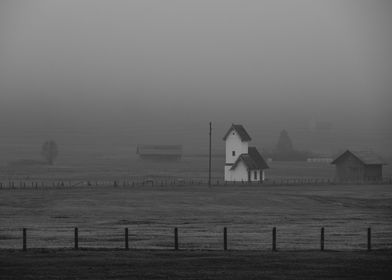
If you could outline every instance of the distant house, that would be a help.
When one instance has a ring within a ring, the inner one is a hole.
[[[382,179],[382,166],[386,164],[378,155],[373,152],[369,151],[353,151],[347,150],[330,163],[336,165],[336,177],[339,181],[343,181],[347,182],[352,181],[378,181]]]
[[[182,145],[137,145],[137,149],[136,153],[143,159],[154,159],[173,160],[177,160],[181,159],[182,155]]]
[[[224,175],[225,181],[238,182],[263,182],[265,175],[264,170],[269,168],[266,162],[255,147],[249,147],[249,143],[251,138],[242,125],[233,124],[222,139],[226,142],[226,154],[225,173]]]

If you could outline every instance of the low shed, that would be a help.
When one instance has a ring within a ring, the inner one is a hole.
[[[379,156],[373,152],[369,151],[355,151],[347,150],[330,163],[336,165],[336,178],[340,181],[347,182],[370,181],[378,181],[382,180],[382,166],[386,164],[384,160]]]

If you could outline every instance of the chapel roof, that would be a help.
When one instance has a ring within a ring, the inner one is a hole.
[[[232,125],[223,138],[223,140],[226,140],[229,135],[233,130],[237,132],[242,142],[247,142],[251,141],[251,138],[243,126],[238,124],[232,124]]]

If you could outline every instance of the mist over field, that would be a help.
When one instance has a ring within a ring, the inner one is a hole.
[[[1,153],[12,150],[14,157],[22,156],[20,146],[38,147],[45,139],[55,139],[60,147],[75,146],[86,150],[92,147],[109,153],[141,143],[168,143],[183,144],[186,153],[207,153],[208,141],[208,122],[213,121],[213,148],[215,153],[223,152],[222,136],[231,123],[241,123],[246,127],[258,148],[272,149],[275,145],[280,131],[286,128],[297,149],[333,154],[349,147],[374,150],[385,156],[392,155],[391,101],[392,35],[390,31],[392,6],[389,1],[310,1],[187,1],[15,1],[8,0],[0,2],[0,128],[2,140]],[[311,125],[318,122],[328,122],[332,128],[325,130],[314,130]]]
[[[106,279],[334,279],[379,279],[392,274],[392,187],[392,0],[384,0],[33,0],[0,0],[0,279]]]

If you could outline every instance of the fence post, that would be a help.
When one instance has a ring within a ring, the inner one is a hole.
[[[322,227],[321,230],[320,243],[321,251],[324,251],[324,227]]]
[[[78,250],[78,229],[76,226],[74,229],[74,249],[77,250]]]
[[[371,230],[370,226],[367,230],[367,250],[370,251],[371,251]]]
[[[178,230],[177,226],[174,230],[174,244],[175,250],[178,250]]]
[[[223,238],[223,243],[224,251],[227,251],[227,229],[228,228],[224,227]]]
[[[273,227],[272,234],[272,251],[276,251],[276,227]]]
[[[276,251],[276,227],[273,227],[272,230],[272,251]]]
[[[125,249],[128,250],[129,250],[129,246],[128,233],[128,228],[125,228],[125,237],[124,235],[125,239]]]
[[[26,228],[23,228],[23,251],[26,251],[27,249],[27,239]]]

